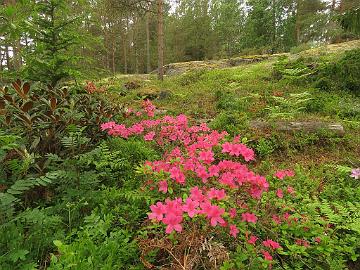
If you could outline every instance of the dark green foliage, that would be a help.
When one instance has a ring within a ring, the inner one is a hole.
[[[79,49],[82,40],[79,34],[82,18],[77,14],[71,12],[75,4],[70,5],[68,1],[62,0],[50,0],[46,1],[41,1],[35,4],[31,19],[27,23],[29,27],[29,31],[33,40],[34,46],[25,54],[26,64],[24,68],[24,75],[26,79],[34,81],[39,81],[50,84],[53,88],[61,79],[75,78],[79,76],[79,71],[76,67],[76,63],[81,58],[71,53],[74,49]]]
[[[263,158],[271,155],[276,149],[276,141],[274,144],[274,140],[271,139],[273,138],[267,139],[261,138],[255,148],[259,156]]]
[[[278,80],[284,79],[291,83],[304,84],[302,85],[313,83],[316,88],[327,91],[332,91],[336,92],[343,91],[348,91],[356,95],[359,95],[360,83],[360,49],[353,49],[355,50],[346,51],[339,59],[335,58],[326,59],[328,58],[319,59],[308,57],[300,57],[294,60],[290,60],[289,58],[282,58],[274,65],[273,72],[273,77]]]
[[[46,168],[49,172],[44,176],[33,178],[28,177],[18,180],[14,179],[16,175],[23,175],[12,170],[11,179],[3,183],[4,192],[0,193],[1,218],[0,223],[1,231],[8,234],[1,237],[0,245],[1,249],[6,251],[11,255],[0,258],[0,268],[5,269],[32,269],[37,266],[43,265],[49,259],[48,254],[57,248],[51,243],[55,240],[72,242],[67,247],[56,242],[63,256],[53,267],[60,267],[63,263],[67,265],[71,262],[79,263],[79,267],[89,266],[86,259],[82,265],[82,256],[93,256],[93,264],[95,268],[102,266],[127,268],[139,263],[137,250],[134,240],[134,228],[139,226],[144,218],[151,199],[144,193],[137,191],[143,183],[139,180],[134,169],[146,160],[153,160],[159,157],[157,152],[143,142],[113,138],[103,142],[92,151],[80,154],[77,150],[74,156],[63,158],[55,154],[47,154]],[[8,153],[19,147],[14,141],[16,137],[3,134],[0,138],[3,159]],[[30,162],[26,168],[32,168],[34,160],[28,161],[17,156],[19,170],[23,162]],[[71,148],[77,145],[75,140],[71,144],[66,139],[66,146]],[[64,239],[64,232],[72,232],[68,239]],[[31,174],[29,169],[22,174]],[[71,129],[72,137],[76,130]],[[79,256],[73,256],[74,250]],[[10,186],[10,181],[16,181]],[[38,207],[25,210],[28,207]]]
[[[54,239],[62,239],[64,235],[64,231],[62,225],[62,221],[61,217],[56,215],[47,209],[41,209],[36,208],[26,210],[16,216],[16,219],[9,223],[0,225],[0,247],[2,255],[0,258],[0,269],[29,270],[38,269],[38,267],[44,266],[44,262],[46,262],[48,258],[49,247]]]
[[[278,80],[284,79],[292,83],[300,83],[304,84],[310,75],[314,73],[314,69],[316,65],[311,58],[305,58],[307,59],[301,57],[295,60],[291,60],[286,57],[282,57],[274,64],[273,69],[273,77]]]
[[[239,132],[248,126],[248,120],[245,114],[237,112],[236,112],[226,111],[228,112],[223,112],[219,113],[215,119],[210,123],[210,127],[214,129],[221,130],[226,130],[229,134],[234,135],[239,134]]]
[[[337,91],[345,90],[349,91],[358,96],[360,95],[360,49],[356,49],[347,52],[337,61],[333,63],[329,63],[320,68],[318,72],[315,76],[315,84],[317,88],[328,91],[332,90]]]
[[[346,11],[345,13],[339,16],[339,20],[340,24],[344,30],[358,37],[360,36],[360,4],[358,4],[357,8],[354,4],[354,8]]]
[[[360,105],[350,92],[342,90],[327,92],[320,89],[315,89],[312,93],[313,100],[306,105],[306,111],[310,113],[319,113],[333,116],[342,119],[360,119]]]
[[[115,217],[111,215],[100,216],[95,213],[85,218],[85,225],[73,236],[70,244],[65,244],[57,239],[54,243],[57,247],[61,256],[52,254],[50,269],[54,270],[67,268],[71,265],[71,269],[77,269],[81,270],[92,269],[142,269],[136,243],[134,242],[132,232],[126,230],[116,226],[113,222],[116,222]]]

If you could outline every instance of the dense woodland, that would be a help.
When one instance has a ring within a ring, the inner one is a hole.
[[[38,52],[46,46],[57,45],[57,51],[53,52],[68,60],[66,56],[76,56],[76,69],[93,75],[102,73],[149,73],[157,67],[158,46],[158,18],[163,16],[165,33],[164,60],[165,64],[175,62],[223,58],[246,54],[287,52],[300,46],[304,47],[326,42],[338,42],[356,37],[359,33],[358,9],[360,4],[358,0],[199,0],[165,1],[160,16],[158,10],[158,1],[145,0],[63,1],[51,1],[51,6],[44,6],[34,1],[25,1],[5,0],[1,16],[0,70],[17,71],[22,70],[23,63],[34,61],[46,61],[47,54],[40,56]],[[56,36],[60,31],[64,34],[56,40],[45,40],[52,35]],[[33,80],[31,71],[27,70],[25,73]],[[38,15],[44,13],[45,18]]]
[[[150,269],[173,270],[359,270],[360,263],[360,0],[22,0],[2,0],[0,8],[0,270],[141,270]]]

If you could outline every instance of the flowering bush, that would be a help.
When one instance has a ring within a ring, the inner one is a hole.
[[[145,141],[151,142],[163,151],[163,159],[146,163],[142,170],[148,180],[145,185],[159,200],[150,206],[148,217],[153,223],[164,228],[165,233],[174,237],[174,233],[198,235],[193,237],[191,243],[185,236],[184,241],[189,241],[188,245],[209,235],[216,235],[231,245],[229,238],[236,239],[235,242],[242,245],[242,249],[247,255],[242,254],[243,261],[250,259],[252,255],[256,257],[259,264],[265,267],[272,264],[274,256],[297,255],[311,246],[310,241],[315,245],[319,245],[322,240],[319,236],[323,231],[318,228],[314,229],[307,227],[309,220],[306,215],[296,214],[293,205],[286,203],[296,197],[295,189],[284,181],[296,175],[292,170],[280,170],[267,178],[251,170],[246,163],[255,161],[255,152],[240,141],[240,137],[230,138],[227,133],[211,130],[206,124],[190,125],[186,115],[168,116],[153,120],[155,108],[150,101],[144,101],[143,111],[137,112],[131,109],[129,115],[139,117],[145,114],[149,117],[127,126],[113,122],[103,123],[100,128],[112,136],[119,136],[126,139],[132,136],[142,136]],[[194,266],[196,259],[189,263],[188,253],[184,247],[180,253],[181,261],[167,248],[168,253],[172,255],[180,267]],[[282,244],[277,238],[281,238],[284,231],[288,234],[285,243],[289,250],[285,251]],[[168,243],[155,244],[151,241],[148,246],[164,248]],[[306,240],[298,230],[306,232]],[[252,267],[257,266],[253,261]],[[237,265],[241,265],[241,260]]]

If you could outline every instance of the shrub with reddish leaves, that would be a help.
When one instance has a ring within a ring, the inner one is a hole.
[[[85,87],[84,87],[86,91],[90,94],[97,93],[102,93],[106,91],[106,88],[104,87],[97,87],[93,82],[89,81],[88,81]]]

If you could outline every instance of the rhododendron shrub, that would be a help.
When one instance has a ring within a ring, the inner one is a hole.
[[[126,139],[132,136],[138,136],[163,150],[163,159],[145,163],[142,170],[148,180],[145,187],[151,190],[156,198],[163,198],[150,206],[148,217],[152,222],[162,227],[165,234],[171,234],[186,233],[186,229],[194,225],[208,232],[211,230],[215,233],[232,238],[245,246],[248,251],[260,257],[265,265],[272,261],[274,256],[277,252],[283,253],[283,245],[276,240],[277,233],[264,234],[263,227],[267,227],[270,232],[275,227],[290,227],[301,222],[302,217],[297,217],[293,208],[285,203],[287,198],[296,196],[295,189],[287,184],[285,180],[294,176],[294,172],[290,170],[280,170],[268,178],[255,172],[249,167],[249,163],[255,160],[255,152],[240,141],[240,137],[230,138],[227,133],[210,129],[206,124],[192,125],[184,114],[175,117],[167,115],[154,120],[155,107],[149,101],[144,101],[143,106],[143,111],[136,112],[132,111],[133,116],[146,115],[148,117],[128,126],[111,122],[102,124],[101,129],[112,136],[118,136]],[[294,244],[307,247],[305,240],[291,240]],[[274,183],[271,187],[270,182]]]

